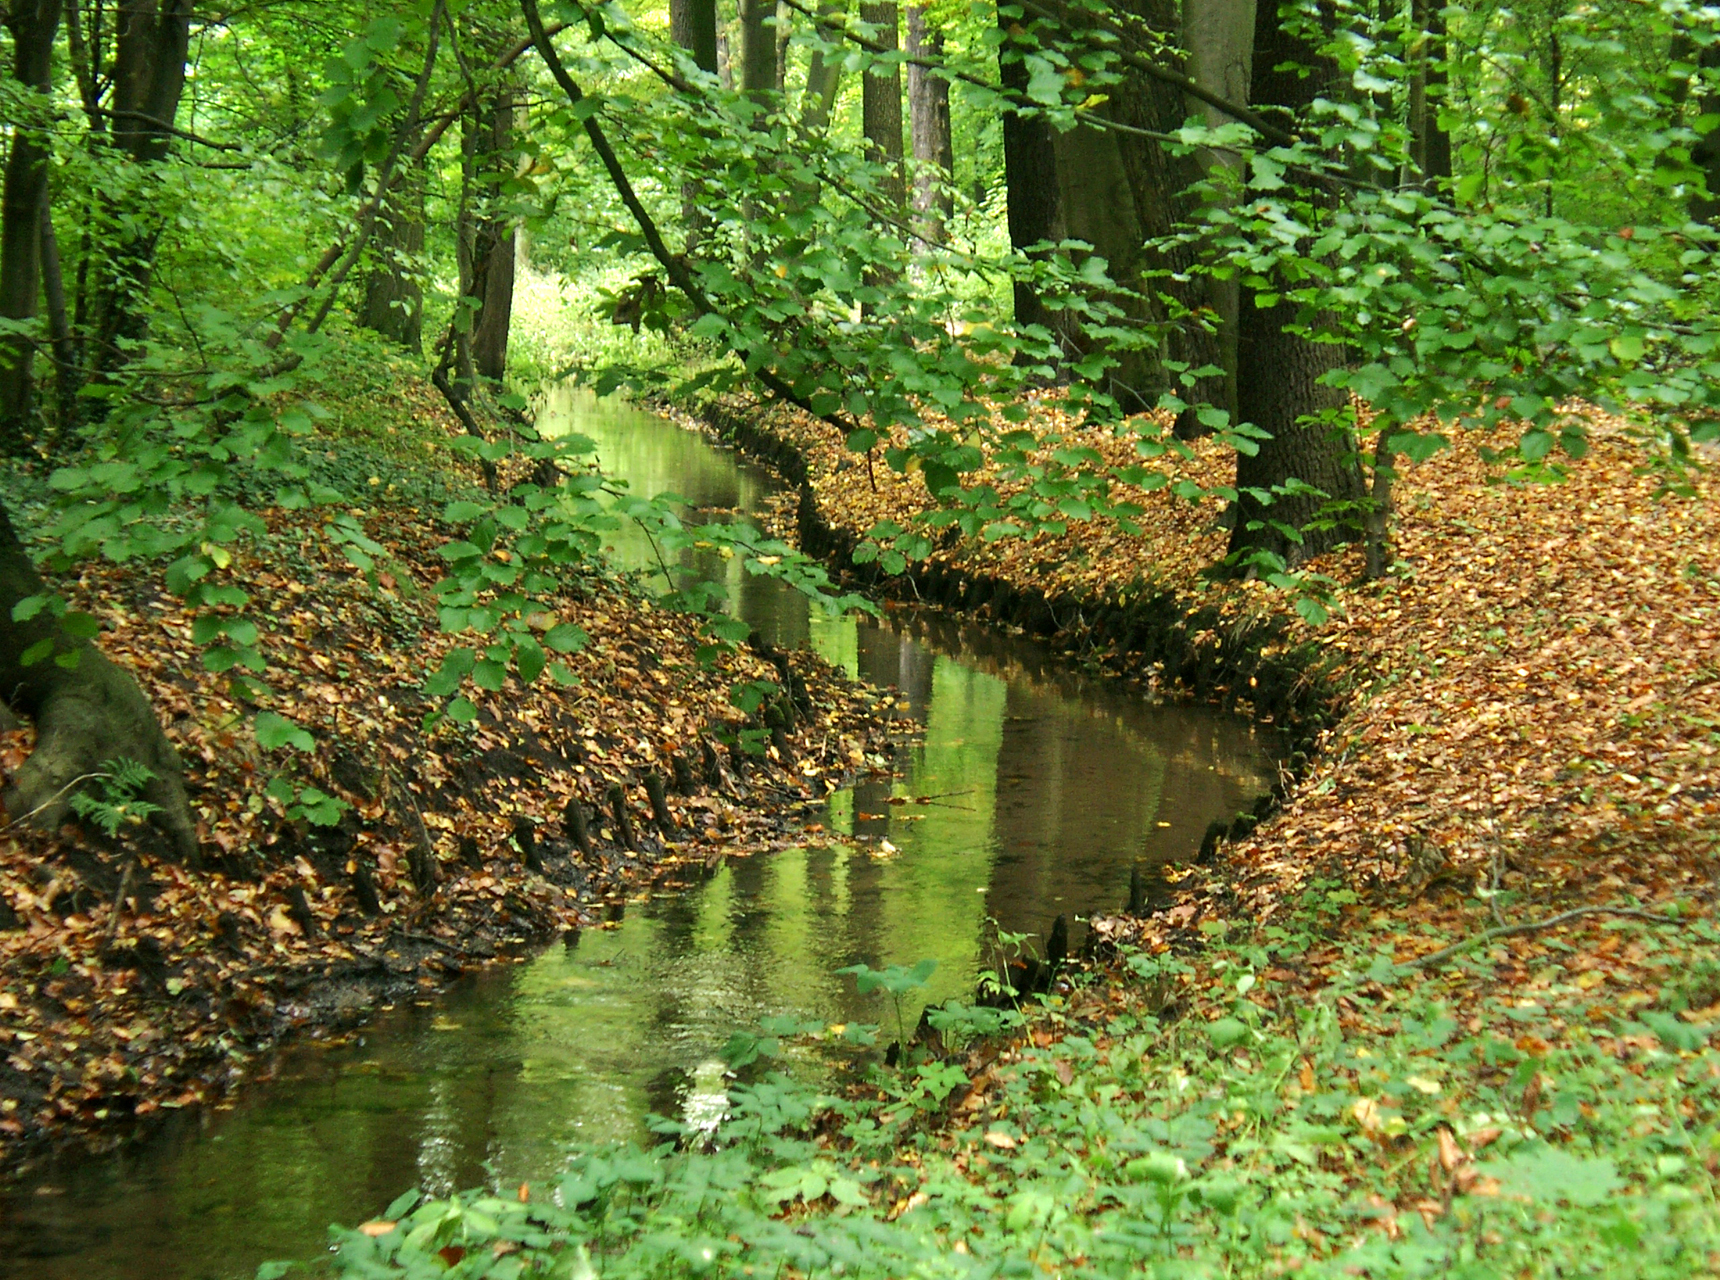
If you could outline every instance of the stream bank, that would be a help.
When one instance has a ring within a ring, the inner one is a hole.
[[[552,1175],[573,1146],[644,1137],[647,1112],[705,1125],[726,1107],[725,1042],[772,1017],[844,1025],[879,1021],[877,1008],[836,971],[848,966],[936,962],[924,998],[970,998],[979,976],[1016,949],[1006,936],[1045,933],[1059,914],[1074,920],[1120,907],[1135,883],[1190,855],[1211,822],[1235,814],[1267,785],[1278,743],[1238,715],[1145,698],[1070,665],[1038,642],[935,611],[886,606],[879,618],[825,619],[800,597],[714,553],[690,549],[672,572],[721,581],[742,617],[833,706],[830,727],[808,726],[793,741],[796,758],[838,783],[804,808],[798,831],[778,832],[767,809],[722,808],[770,857],[709,859],[743,839],[694,846],[662,864],[685,888],[629,886],[601,903],[574,902],[589,927],[458,977],[444,994],[416,990],[330,1047],[303,1044],[254,1065],[251,1084],[218,1106],[180,1113],[146,1140],[99,1159],[45,1159],[0,1202],[0,1271],[56,1280],[105,1273],[141,1280],[244,1277],[259,1259],[314,1254],[326,1223],[388,1202],[409,1184],[433,1190]],[[768,473],[653,414],[568,391],[553,393],[544,411],[557,425],[595,440],[606,471],[645,493],[673,490],[707,519],[728,511],[759,520],[780,491]],[[661,689],[641,653],[649,637],[665,671],[683,638],[645,630],[589,646],[581,658],[622,655],[616,671],[596,670],[589,683]],[[458,813],[495,833],[497,854],[479,877],[453,865],[444,892],[494,876],[516,852],[508,814],[475,801]],[[611,770],[634,746],[576,735],[589,770]],[[616,538],[621,565],[654,564],[650,547]],[[787,770],[756,770],[748,785],[782,787]],[[671,800],[681,825],[711,800]],[[675,619],[640,613],[640,627],[674,627]],[[613,614],[606,596],[583,607]],[[547,822],[543,846],[563,837]]]
[[[9,827],[0,837],[0,1164],[14,1174],[61,1144],[112,1146],[168,1113],[210,1105],[268,1066],[274,1048],[295,1038],[336,1039],[392,1008],[422,1001],[469,972],[601,921],[631,899],[706,879],[725,858],[778,847],[855,776],[890,776],[900,720],[892,703],[809,654],[743,647],[710,670],[698,663],[685,619],[657,609],[637,587],[599,572],[575,575],[555,603],[556,619],[582,628],[589,641],[567,660],[579,684],[565,692],[547,681],[480,694],[472,726],[421,727],[436,705],[421,684],[456,638],[440,632],[432,587],[443,574],[441,508],[482,483],[467,459],[446,446],[459,429],[410,384],[400,450],[390,455],[351,440],[328,459],[377,495],[373,505],[338,512],[375,542],[372,569],[357,569],[317,513],[267,509],[264,533],[239,547],[226,578],[265,606],[269,697],[261,706],[204,668],[190,613],[146,565],[88,564],[68,594],[103,623],[102,648],[138,675],[182,757],[203,847],[201,868],[164,858],[145,827],[124,827],[116,840],[71,825],[54,834]],[[708,745],[745,721],[727,695],[734,680],[786,679],[800,695],[781,747],[745,763]],[[277,773],[343,806],[318,822],[263,792]],[[310,733],[300,744],[263,744],[253,726],[259,709],[286,714]],[[0,771],[16,770],[34,741],[28,726],[0,738]],[[11,477],[14,510],[41,510],[28,476]],[[652,786],[660,786],[670,826],[658,822]]]

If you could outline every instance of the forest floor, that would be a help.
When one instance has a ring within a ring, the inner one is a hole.
[[[1267,614],[1283,622],[1286,646],[1313,639],[1337,716],[1287,786],[1282,809],[1204,864],[1174,868],[1175,902],[1144,917],[1093,920],[1094,954],[1120,958],[1035,1017],[1031,1033],[973,1070],[918,1153],[895,1213],[915,1206],[944,1173],[998,1197],[1000,1212],[1029,1194],[1030,1137],[1056,1144],[1077,1100],[1128,1112],[1180,1160],[1178,1124],[1193,1125],[1181,1174],[1154,1173],[1172,1255],[1206,1258],[1197,1245],[1172,1243],[1171,1217],[1200,1215],[1200,1183],[1220,1175],[1262,1180],[1266,1205],[1291,1205],[1271,1232],[1249,1235],[1267,1275],[1313,1263],[1383,1275],[1367,1252],[1439,1236],[1437,1275],[1465,1249],[1528,1275],[1556,1256],[1591,1267],[1585,1247],[1631,1256],[1650,1220],[1714,1201],[1720,1164],[1720,1055],[1708,1046],[1720,1009],[1720,480],[1697,476],[1697,497],[1661,497],[1623,423],[1592,414],[1592,448],[1560,484],[1505,484],[1474,435],[1398,480],[1392,575],[1364,582],[1359,548],[1308,565],[1336,580],[1334,618],[1315,629],[1273,588],[1200,576],[1226,549],[1218,508],[1145,492],[1139,535],[1098,523],[1072,525],[1067,537],[953,542],[933,553],[938,565],[1097,605],[1118,596],[1173,592],[1189,611],[1212,604],[1230,628]],[[822,518],[858,537],[885,518],[903,524],[930,505],[921,477],[875,467],[875,485],[827,426],[775,411],[767,427],[799,450]],[[1690,1250],[1666,1274],[1720,1269],[1720,1221],[1706,1209],[1666,1248]],[[1071,627],[1052,638],[1061,648],[1151,685],[1161,673]],[[1055,1198],[1077,1205],[1083,1176],[1097,1198],[1077,1214],[1096,1235],[1113,1207],[1092,1147]],[[1110,434],[1063,424],[1059,443],[1133,457]],[[1221,450],[1199,445],[1188,473],[1206,485],[1225,482]],[[1129,1029],[1173,1013],[1180,1033],[1130,1034]]]
[[[147,827],[106,839],[70,824],[59,833],[0,828],[0,1168],[68,1135],[117,1141],[137,1116],[217,1100],[287,1034],[334,1035],[398,1000],[421,999],[468,968],[558,933],[597,922],[618,904],[703,875],[724,858],[782,846],[844,779],[890,767],[889,702],[801,653],[789,659],[809,694],[789,738],[793,753],[737,765],[732,755],[704,756],[710,732],[745,721],[727,695],[735,679],[778,679],[772,662],[746,648],[710,669],[696,661],[686,619],[660,611],[629,584],[593,574],[556,601],[556,619],[581,626],[590,641],[567,661],[581,682],[473,693],[481,714],[472,726],[421,727],[433,704],[420,687],[456,638],[439,632],[432,587],[441,576],[442,501],[482,482],[444,441],[456,428],[427,387],[390,381],[376,396],[333,401],[344,444],[321,459],[371,505],[320,511],[261,510],[268,534],[239,545],[228,576],[262,606],[270,708],[310,731],[313,750],[259,745],[249,705],[203,666],[189,613],[148,565],[89,564],[68,594],[103,624],[100,646],[139,678],[183,758],[206,866],[195,870],[155,856]],[[336,825],[291,820],[264,787],[279,774],[347,803]],[[321,523],[351,515],[383,549],[368,574],[348,563]],[[655,825],[642,782],[652,772],[666,780],[673,831]],[[13,771],[30,752],[32,729],[0,736],[0,770]],[[583,856],[564,817],[572,799],[582,801],[595,851]],[[608,797],[613,784],[623,787],[635,847],[628,848]],[[7,484],[24,524],[34,515],[27,478]],[[672,759],[688,761],[694,784],[677,794]]]

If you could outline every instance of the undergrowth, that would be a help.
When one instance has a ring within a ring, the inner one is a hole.
[[[1409,973],[1391,963],[1388,936],[1361,929],[1345,940],[1343,978],[1309,998],[1293,985],[1295,958],[1332,942],[1335,908],[1314,895],[1295,921],[1238,937],[1217,925],[1200,955],[1126,953],[1027,1015],[947,1005],[899,1066],[875,1065],[862,1086],[832,1093],[773,1070],[732,1087],[730,1114],[713,1134],[659,1119],[660,1145],[580,1152],[554,1182],[428,1201],[411,1192],[362,1228],[335,1230],[329,1268],[344,1277],[925,1276],[1277,1276],[1463,1277],[1711,1274],[1720,1239],[1714,1173],[1720,1154],[1720,1060],[1704,1026],[1674,1013],[1705,993],[1720,956],[1720,930],[1691,916],[1671,935],[1628,919],[1605,926],[1648,954],[1678,948],[1677,966],[1692,976],[1609,1014],[1555,963],[1537,1000],[1515,992],[1456,1003],[1454,992],[1481,990],[1500,952],[1477,952],[1437,973]],[[864,1029],[777,1026],[737,1039],[742,1063],[792,1034],[829,1042],[864,1038]]]

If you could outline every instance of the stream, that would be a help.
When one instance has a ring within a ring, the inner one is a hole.
[[[827,620],[792,591],[710,554],[686,559],[681,571],[724,579],[733,609],[781,648],[810,648],[851,675],[898,689],[925,732],[898,756],[904,776],[833,793],[822,826],[852,840],[730,862],[696,888],[630,903],[618,924],[466,978],[440,998],[387,1011],[358,1038],[338,1047],[293,1046],[226,1105],[172,1116],[142,1140],[106,1157],[61,1157],[0,1194],[0,1276],[52,1280],[248,1280],[264,1258],[309,1258],[324,1246],[327,1223],[361,1221],[413,1185],[437,1194],[484,1182],[507,1187],[554,1172],[572,1144],[642,1136],[650,1112],[709,1122],[723,1114],[725,1079],[719,1051],[732,1032],[773,1014],[880,1023],[886,1012],[833,972],[842,965],[938,962],[926,995],[969,997],[988,958],[991,926],[1043,936],[1054,918],[1120,907],[1133,869],[1193,854],[1208,823],[1245,807],[1268,784],[1272,742],[1244,719],[1206,707],[1156,703],[1074,669],[1034,642],[929,610]],[[701,513],[759,511],[777,485],[771,474],[646,410],[561,388],[549,394],[540,425],[596,440],[605,470],[641,493],[675,492]],[[650,549],[620,533],[614,553],[623,564],[646,568]]]

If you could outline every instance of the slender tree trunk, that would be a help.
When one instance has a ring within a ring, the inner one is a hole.
[[[1410,89],[1409,111],[1414,160],[1424,179],[1435,183],[1452,178],[1452,153],[1450,134],[1439,127],[1438,114],[1444,100],[1447,81],[1445,68],[1446,50],[1444,9],[1441,0],[1412,0],[1414,30],[1421,36],[1415,53]]]
[[[145,797],[161,808],[154,820],[179,858],[194,863],[199,850],[182,783],[178,758],[135,679],[88,642],[69,635],[49,609],[41,609],[25,621],[14,620],[15,605],[48,591],[13,529],[8,513],[0,506],[0,696],[16,712],[33,720],[38,734],[34,749],[0,799],[8,819],[53,827],[68,816],[68,799],[80,778],[105,772],[106,762],[117,758],[138,761],[154,774]]]
[[[63,435],[72,423],[78,386],[77,347],[67,312],[67,302],[61,268],[61,261],[53,220],[50,200],[45,196],[42,204],[40,228],[40,250],[43,296],[54,357],[58,398],[56,430]]]
[[[828,127],[840,81],[841,66],[840,49],[835,57],[827,59],[822,49],[815,48],[809,62],[801,112],[803,128],[810,134],[822,133]],[[833,22],[839,21],[847,11],[847,0],[823,0],[818,10],[821,16]],[[839,42],[839,38],[826,28],[819,28],[819,35],[822,40]]]
[[[1242,105],[1249,101],[1257,0],[1182,0],[1183,43],[1188,53],[1188,72],[1196,83]],[[1237,409],[1236,375],[1240,284],[1236,276],[1221,280],[1207,275],[1200,280],[1205,301],[1214,316],[1217,365],[1225,371],[1222,378],[1197,388],[1196,397],[1214,402],[1235,420]],[[1244,160],[1233,152],[1207,151],[1199,158],[1209,177],[1223,189],[1243,176]],[[1208,104],[1189,99],[1188,110],[1214,129],[1232,118]],[[1198,421],[1182,421],[1178,433],[1186,438],[1198,431]]]
[[[774,49],[775,55],[773,81],[773,88],[778,95],[782,94],[786,88],[788,64],[788,57],[791,35],[791,11],[787,5],[778,0],[775,13],[776,21]]]
[[[471,339],[473,369],[478,377],[498,382],[505,376],[515,278],[516,228],[512,215],[496,207],[497,194],[492,186],[488,197],[490,206],[478,223],[473,251],[480,262],[476,269],[475,294],[479,304]],[[480,143],[486,148],[485,167],[498,177],[512,168],[515,116],[515,90],[510,84],[499,88],[490,108]]]
[[[1314,342],[1289,331],[1296,319],[1295,305],[1282,299],[1262,308],[1254,290],[1245,287],[1241,293],[1237,385],[1240,417],[1268,433],[1255,455],[1237,454],[1236,486],[1240,492],[1231,552],[1268,551],[1292,565],[1348,540],[1349,531],[1341,523],[1325,530],[1307,527],[1328,502],[1362,504],[1366,497],[1344,391],[1321,384],[1319,378],[1343,362],[1344,349],[1339,345]],[[1256,107],[1306,108],[1321,93],[1330,93],[1338,71],[1281,26],[1276,5],[1268,1],[1258,5],[1251,100]],[[1294,479],[1319,491],[1320,495],[1281,496],[1262,504],[1250,490],[1270,491]]]
[[[1692,150],[1692,161],[1703,171],[1706,188],[1693,193],[1689,203],[1691,219],[1720,226],[1720,127],[1707,132]],[[1720,95],[1703,91],[1698,97],[1699,114],[1706,115],[1720,113]],[[1698,65],[1705,70],[1720,66],[1720,46],[1710,44],[1702,50]]]
[[[864,73],[862,101],[863,129],[868,160],[885,168],[881,189],[882,198],[893,210],[905,207],[905,197],[902,100],[902,79],[899,65],[891,63],[886,66],[874,64]],[[878,43],[893,51],[899,48],[899,9],[894,0],[879,3],[862,0],[859,7],[862,22],[870,26]]]
[[[138,165],[148,167],[165,160],[172,141],[171,127],[183,92],[193,0],[122,0],[115,14],[117,38],[114,63],[110,137],[113,145]],[[146,304],[158,231],[145,209],[129,210],[133,222],[150,228],[134,233],[114,250],[110,277],[104,284],[95,361],[99,372],[109,374],[127,359],[126,348],[142,339],[146,328]]]
[[[40,276],[41,217],[47,198],[49,155],[46,139],[30,127],[14,127],[0,195],[0,318],[25,322],[37,317]],[[28,335],[0,336],[0,450],[16,456],[27,453],[35,439],[33,365],[35,339]],[[51,58],[60,16],[60,0],[13,0],[4,17],[13,39],[13,77],[20,87],[45,96],[51,89]]]
[[[419,259],[425,249],[425,170],[422,165],[413,169],[387,196],[373,243],[373,262],[365,280],[365,295],[359,310],[358,323],[417,353],[422,349],[423,300]]]
[[[766,102],[775,86],[776,49],[774,23],[777,6],[775,0],[740,0],[740,89],[762,104]]]
[[[954,164],[948,81],[928,68],[910,62],[906,70],[913,160],[913,203],[921,236],[929,243],[941,242],[954,209],[951,186]],[[911,56],[937,62],[943,56],[943,31],[928,27],[924,5],[909,5],[906,17],[907,51]]]

